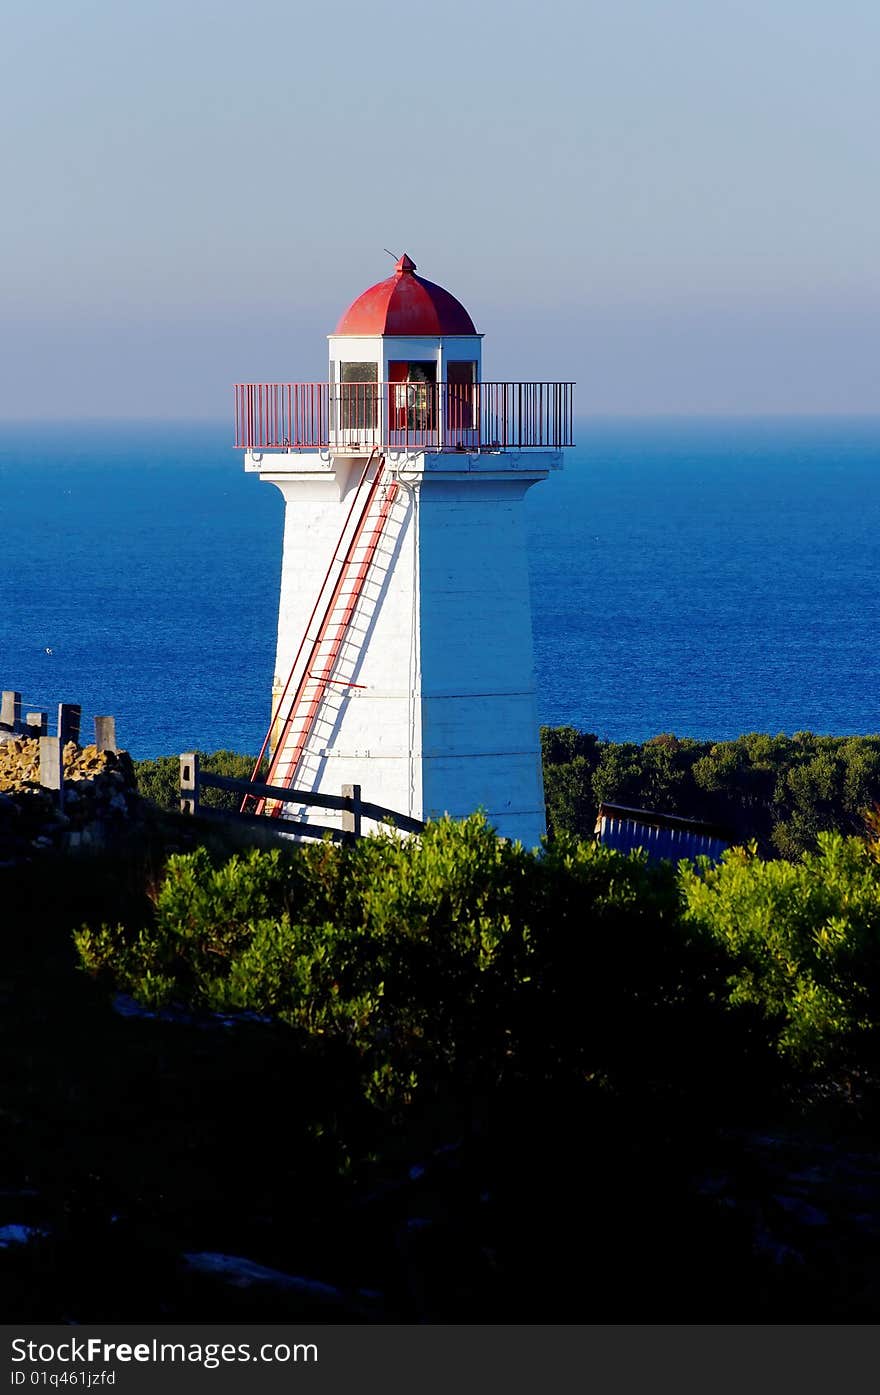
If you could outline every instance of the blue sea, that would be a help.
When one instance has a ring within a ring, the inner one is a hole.
[[[588,420],[579,423],[578,447],[566,453],[566,471],[531,490],[527,500],[540,721],[573,725],[608,739],[639,741],[659,732],[723,740],[747,731],[866,734],[880,729],[880,417],[875,418]],[[58,701],[81,702],[87,731],[94,714],[115,714],[120,742],[139,758],[194,748],[257,751],[267,724],[278,601],[283,507],[279,491],[244,473],[227,423],[77,423],[0,425],[0,503],[3,549],[0,577],[0,687],[19,689],[28,708],[53,710]]]

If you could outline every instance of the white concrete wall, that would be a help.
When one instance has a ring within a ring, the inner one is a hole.
[[[373,362],[377,364],[377,377],[379,381],[383,380],[382,366],[383,362],[382,336],[337,336],[333,335],[328,337],[329,344],[330,380],[339,382],[341,376],[338,370],[338,364],[342,362]],[[337,365],[336,372],[332,371],[333,365]]]
[[[545,830],[531,623],[531,610],[522,501],[530,480],[512,472],[489,479],[429,477],[420,490],[420,623],[422,666],[422,776],[425,813],[463,815],[481,806],[500,833],[535,846]]]
[[[306,763],[310,785],[337,794],[344,783],[361,783],[364,798],[413,817],[423,817],[417,766],[421,740],[418,688],[418,643],[417,611],[413,603],[416,561],[411,498],[405,489],[398,490],[335,674],[357,686],[331,694],[320,725],[310,743],[311,761]]]
[[[479,379],[483,336],[343,336],[331,335],[329,339],[330,366],[344,362],[376,362],[380,381],[388,381],[388,365],[390,361],[415,361],[432,360],[438,363],[438,381],[445,381],[444,363],[452,360],[477,362]],[[340,376],[338,370],[330,376],[338,381]]]
[[[296,783],[336,795],[345,783],[359,783],[366,799],[417,818],[445,812],[461,817],[481,806],[500,833],[533,847],[545,831],[523,504],[526,489],[559,464],[559,456],[422,454],[399,460],[399,488],[348,638],[333,676],[339,679],[320,714]],[[287,454],[260,461],[260,474],[283,490],[286,504],[275,692],[284,684],[336,546],[363,463]],[[334,823],[332,816],[311,815],[317,821]]]

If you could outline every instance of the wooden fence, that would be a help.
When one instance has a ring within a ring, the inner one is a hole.
[[[335,842],[351,843],[363,835],[364,820],[379,823],[390,821],[401,832],[421,833],[425,826],[423,821],[362,799],[361,785],[342,785],[340,795],[321,794],[218,775],[201,770],[197,752],[180,755],[180,808],[182,813],[270,828],[279,834],[313,838],[328,836]],[[267,815],[215,809],[202,804],[199,792],[204,788],[213,788],[259,799],[341,812],[341,827],[288,820]]]

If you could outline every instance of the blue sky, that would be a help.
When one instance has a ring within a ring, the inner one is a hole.
[[[309,8],[270,0],[150,0],[42,0],[6,14],[0,66],[4,199],[0,416],[224,416],[234,379],[320,379],[325,373],[327,334],[351,297],[392,270],[382,247],[411,252],[422,273],[458,294],[484,332],[486,376],[576,378],[579,411],[603,413],[869,412],[878,410],[880,193],[878,173],[880,6],[868,0],[560,0],[444,0],[443,5],[338,2]]]

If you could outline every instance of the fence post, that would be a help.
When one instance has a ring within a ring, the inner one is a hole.
[[[63,748],[68,742],[79,743],[81,719],[81,706],[74,704],[59,703],[58,710],[58,736]]]
[[[39,771],[41,788],[57,792],[59,808],[63,807],[64,798],[63,777],[62,743],[59,737],[40,736],[40,756]]]
[[[21,694],[12,690],[2,691],[2,701],[0,701],[0,726],[17,733],[21,728]]]
[[[47,735],[48,729],[48,714],[45,712],[28,712],[26,715],[26,730],[28,735],[33,738],[41,737]]]
[[[94,720],[95,734],[95,744],[98,752],[111,751],[115,753],[118,749],[116,742],[115,717],[111,716],[95,716]]]
[[[199,760],[197,752],[181,754],[180,759],[180,813],[194,815],[198,813],[199,797],[198,781],[199,777]]]
[[[342,832],[347,835],[346,841],[351,842],[362,836],[361,788],[359,784],[344,784],[341,788],[342,797],[351,801],[351,808],[342,811]]]

